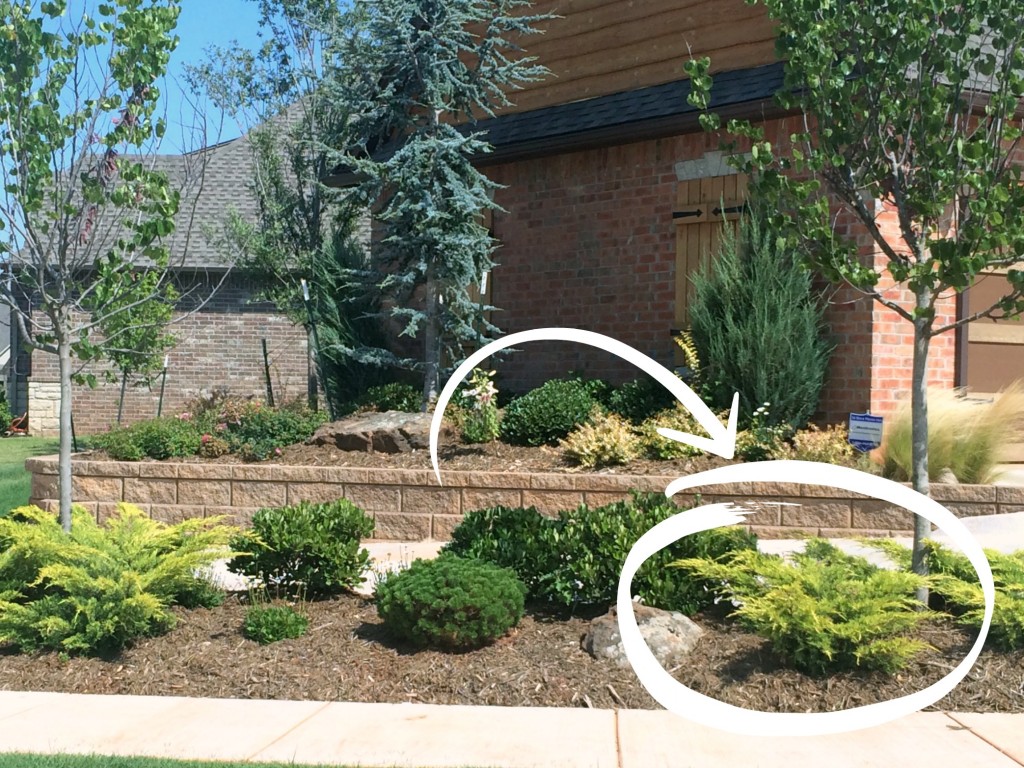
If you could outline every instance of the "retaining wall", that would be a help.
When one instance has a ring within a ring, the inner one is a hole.
[[[156,519],[172,523],[191,517],[227,515],[238,525],[247,525],[255,511],[262,507],[348,498],[375,518],[375,538],[398,540],[447,539],[466,512],[490,506],[534,506],[547,515],[581,504],[599,505],[626,498],[631,489],[660,492],[675,478],[610,474],[529,474],[444,471],[444,487],[438,486],[432,471],[335,467],[193,463],[92,461],[86,459],[73,462],[73,500],[103,519],[123,500],[137,505]],[[796,535],[849,536],[911,535],[913,513],[879,500],[826,487],[778,483],[739,483],[709,487],[701,497],[703,502],[735,501],[758,510],[748,517],[750,529],[763,538],[788,538]],[[932,496],[960,517],[1024,511],[1024,488],[974,485],[932,485]],[[25,466],[32,474],[32,503],[53,508],[57,498],[56,457],[29,458]],[[678,503],[689,503],[694,496],[679,494]]]

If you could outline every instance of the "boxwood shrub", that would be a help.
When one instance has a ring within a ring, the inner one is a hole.
[[[505,411],[501,424],[501,438],[512,444],[532,446],[556,443],[578,426],[586,422],[593,407],[597,404],[590,386],[581,380],[550,380],[540,387],[510,402]]]
[[[593,508],[583,505],[548,519],[533,509],[492,508],[469,513],[453,533],[445,551],[462,556],[478,557],[515,571],[528,589],[530,598],[564,610],[582,606],[608,606],[615,600],[620,572],[631,546],[650,528],[682,510],[664,495],[634,493],[629,500]],[[756,537],[739,527],[706,531],[686,537],[663,549],[644,563],[633,582],[633,593],[652,606],[692,614],[715,602],[715,594],[709,581],[666,568],[669,562],[692,557],[719,558],[736,550],[756,549]]]

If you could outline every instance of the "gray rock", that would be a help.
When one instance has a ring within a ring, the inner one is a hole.
[[[663,667],[669,670],[683,663],[687,655],[692,651],[703,632],[699,626],[681,613],[662,610],[634,603],[634,610],[639,628],[648,646]],[[616,608],[612,608],[608,613],[592,621],[589,631],[582,639],[582,648],[596,658],[607,658],[613,660],[621,669],[629,666],[618,629]]]
[[[948,484],[959,484],[959,481],[951,469],[947,467],[941,471],[937,479],[937,483]]]
[[[341,450],[389,453],[405,453],[429,447],[429,435],[432,413],[410,413],[389,411],[382,413],[373,412],[355,415],[321,426],[314,435],[306,441],[308,445],[334,446]]]

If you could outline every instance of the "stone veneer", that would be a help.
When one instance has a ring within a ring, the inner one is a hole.
[[[534,506],[547,515],[581,504],[600,505],[625,498],[631,489],[660,492],[675,478],[610,474],[529,474],[486,472],[442,472],[443,486],[438,486],[432,471],[335,467],[193,463],[95,461],[82,458],[73,462],[73,499],[103,520],[121,500],[136,504],[156,519],[171,522],[193,517],[228,515],[236,524],[247,525],[256,509],[305,501],[320,502],[346,497],[375,518],[375,538],[398,540],[447,539],[466,512],[491,506]],[[706,503],[728,500],[756,506],[757,511],[748,517],[750,529],[763,538],[786,538],[798,535],[847,536],[911,535],[913,514],[904,509],[869,497],[820,486],[776,483],[738,483],[731,486],[713,486],[700,498]],[[932,496],[959,517],[1024,511],[1024,488],[974,485],[932,485]],[[56,457],[29,458],[25,466],[32,474],[32,503],[53,508],[57,498]],[[680,503],[691,502],[694,496],[679,494]]]

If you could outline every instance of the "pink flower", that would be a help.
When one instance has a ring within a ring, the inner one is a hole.
[[[201,443],[204,444],[208,443],[212,438],[211,434],[206,433],[208,434],[203,434],[201,437]]]
[[[275,455],[280,456],[282,453],[281,449],[279,448],[275,448],[274,451]]]

